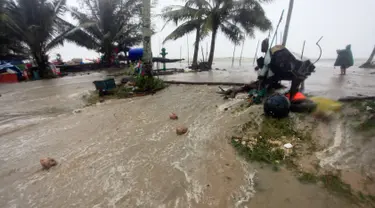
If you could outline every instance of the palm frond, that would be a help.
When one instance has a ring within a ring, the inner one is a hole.
[[[241,30],[238,26],[227,21],[224,22],[224,23],[220,25],[220,28],[224,35],[232,42],[237,45],[241,43],[244,39],[244,36]]]
[[[189,21],[184,23],[179,26],[169,35],[165,38],[164,43],[168,41],[169,40],[174,40],[178,39],[191,32],[197,29],[200,25],[200,21],[198,20],[192,20],[194,21]]]

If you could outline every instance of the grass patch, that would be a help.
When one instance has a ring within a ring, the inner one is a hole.
[[[92,105],[105,100],[112,99],[120,99],[129,98],[134,96],[138,93],[145,93],[143,94],[153,93],[159,90],[164,89],[167,85],[161,80],[157,78],[151,78],[143,76],[140,76],[136,78],[136,87],[134,88],[130,86],[124,85],[117,86],[116,89],[110,90],[106,92],[101,96],[100,96],[98,91],[94,91],[90,93],[90,95],[84,97],[85,102],[89,105]]]
[[[350,106],[354,108],[359,110],[361,112],[367,112],[367,107],[369,107],[373,109],[374,111],[375,109],[375,101],[369,100],[365,101],[354,101],[350,103]]]
[[[314,184],[318,182],[319,181],[319,177],[314,174],[305,172],[303,172],[298,178],[298,179],[301,183],[310,184]]]
[[[274,149],[273,145],[268,142],[267,141],[267,140],[263,138],[259,138],[255,145],[251,148],[242,144],[241,141],[237,141],[236,139],[232,139],[232,143],[233,147],[237,150],[239,154],[249,161],[253,161],[264,162],[270,164],[278,164],[278,160],[279,161],[283,160],[285,154],[283,150],[278,148]]]
[[[136,79],[135,83],[137,88],[135,91],[138,92],[153,92],[158,90],[163,89],[166,87],[165,83],[160,79],[159,78],[144,76],[137,76]]]
[[[323,182],[325,188],[330,191],[336,194],[338,194],[345,197],[350,199],[354,199],[355,197],[352,192],[352,190],[349,184],[344,183],[339,176],[330,174],[324,174],[326,175],[322,175],[318,178]]]

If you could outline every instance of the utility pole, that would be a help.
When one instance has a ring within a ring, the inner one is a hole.
[[[289,0],[289,6],[287,18],[285,28],[283,35],[283,40],[282,45],[285,46],[286,46],[290,24],[291,19],[293,10],[294,2],[294,0]]]
[[[151,37],[152,33],[151,28],[151,0],[142,0],[143,2],[142,16],[143,32],[143,51],[144,49],[142,60],[143,58],[143,69],[146,75],[151,76],[152,76],[152,58]]]

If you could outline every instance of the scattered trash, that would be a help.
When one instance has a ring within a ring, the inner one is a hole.
[[[177,135],[183,135],[187,133],[188,129],[189,128],[183,127],[177,127],[176,130]]]
[[[48,158],[44,158],[40,159],[40,162],[43,168],[47,170],[51,168],[52,167],[57,165],[57,161],[54,159],[47,157]]]
[[[368,111],[372,111],[374,109],[368,106],[366,106],[366,110]]]
[[[170,116],[169,114],[169,118],[172,120],[178,120],[178,116],[174,113],[173,112]]]
[[[284,146],[286,149],[290,149],[294,147],[293,146],[291,143],[286,143],[288,144],[284,144]]]
[[[242,145],[246,146],[244,145],[246,145],[246,141],[242,141]]]

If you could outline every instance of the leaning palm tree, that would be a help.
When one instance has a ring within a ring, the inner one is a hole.
[[[371,54],[370,55],[370,56],[366,62],[362,65],[361,66],[360,68],[374,68],[374,66],[373,62],[372,62],[375,56],[375,46]]]
[[[6,2],[5,9],[5,24],[7,29],[13,40],[18,42],[27,48],[39,68],[41,77],[48,77],[52,71],[47,70],[48,55],[46,54],[52,49],[63,44],[65,36],[77,28],[72,27],[68,28],[69,30],[62,31],[61,25],[65,22],[61,17],[66,10],[66,0],[10,0]]]
[[[71,8],[71,14],[80,24],[86,26],[77,31],[69,35],[67,39],[76,43],[89,49],[93,49],[104,54],[104,61],[109,63],[115,46],[117,45],[121,50],[137,44],[141,42],[142,38],[139,17],[141,9],[141,0],[81,0],[84,6],[80,11],[78,8]]]
[[[195,30],[196,31],[194,52],[192,66],[193,69],[196,69],[198,66],[198,61],[199,45],[200,41],[203,37],[201,34],[202,28],[204,21],[204,16],[203,5],[204,1],[194,0],[194,5],[192,1],[187,1],[184,6],[169,6],[165,8],[162,13],[161,17],[168,22],[173,21],[176,25],[180,22],[184,22],[176,28],[172,33],[165,38],[164,42],[171,40],[176,40],[191,32]]]
[[[245,35],[254,36],[255,29],[259,29],[262,31],[267,31],[272,27],[270,22],[266,16],[261,4],[262,2],[271,1],[269,0],[189,0],[187,4],[198,6],[197,2],[202,6],[203,18],[202,34],[203,36],[210,32],[211,32],[211,43],[210,54],[208,60],[208,65],[211,69],[215,52],[216,38],[219,30],[233,42],[233,43],[238,44],[245,38]]]

